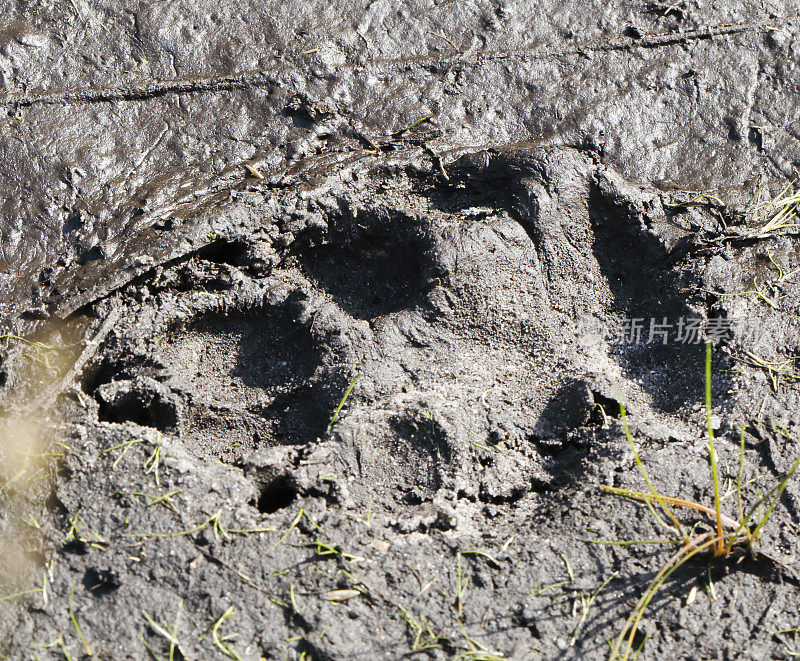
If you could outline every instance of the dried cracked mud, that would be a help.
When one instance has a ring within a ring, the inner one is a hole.
[[[0,191],[0,318],[2,322],[0,477],[0,653],[10,659],[507,659],[604,658],[636,602],[675,549],[631,542],[668,537],[642,504],[603,493],[600,486],[646,489],[623,431],[621,404],[652,483],[664,494],[712,503],[703,400],[705,346],[679,337],[689,321],[727,329],[714,344],[711,384],[724,510],[735,515],[738,480],[748,507],[780,480],[800,452],[794,433],[800,406],[800,297],[795,214],[785,231],[763,231],[800,169],[800,27],[794,2],[403,1],[211,3],[76,0],[55,3],[8,1],[0,19]],[[699,554],[673,573],[646,610],[634,643],[643,659],[765,659],[800,654],[799,486],[790,480],[765,528],[756,553],[721,559]],[[617,334],[632,319],[642,320],[640,343]],[[710,519],[687,509],[684,523],[707,531]]]

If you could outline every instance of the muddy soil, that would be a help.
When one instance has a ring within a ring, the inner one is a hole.
[[[724,510],[735,517],[739,482],[746,509],[780,480],[800,452],[794,429],[800,406],[800,296],[795,215],[786,231],[763,232],[800,168],[797,6],[791,2],[518,2],[492,1],[163,3],[6,1],[0,22],[0,146],[0,316],[2,327],[0,475],[0,653],[11,659],[199,659],[513,659],[604,658],[639,596],[675,550],[644,505],[603,493],[600,485],[646,490],[623,430],[622,408],[651,481],[665,494],[712,503],[704,402],[705,345],[685,324],[698,323],[714,341],[711,389]],[[799,486],[789,481],[753,554],[695,557],[670,576],[645,613],[634,642],[645,659],[784,658],[800,651]],[[702,533],[710,519],[687,509],[680,517]]]

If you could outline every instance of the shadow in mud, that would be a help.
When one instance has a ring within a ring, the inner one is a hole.
[[[179,428],[180,416],[180,404],[177,398],[165,387],[154,380],[146,378],[116,381],[98,387],[95,392],[95,396],[99,403],[98,420],[107,422],[122,423],[129,421],[139,425],[154,428],[166,433],[173,432]]]
[[[331,374],[327,381],[305,385],[292,391],[278,395],[265,407],[250,407],[250,411],[259,414],[272,425],[270,443],[283,445],[300,444],[311,442],[324,436],[333,412],[347,385],[347,380],[343,375]]]
[[[579,483],[585,467],[584,462],[588,452],[588,446],[581,432],[588,426],[593,424],[594,401],[591,393],[585,381],[569,377],[550,398],[536,421],[533,434],[529,435],[529,440],[544,460],[542,467],[550,477],[545,481],[538,480],[534,484],[535,490],[540,491],[561,489],[573,484]]]
[[[153,361],[150,357],[143,354],[137,354],[126,352],[113,352],[109,351],[98,357],[86,367],[81,375],[80,381],[83,392],[95,396],[98,389],[105,385],[122,380],[131,380],[142,375],[155,377],[163,366]]]
[[[324,352],[316,343],[307,328],[297,323],[287,309],[259,308],[251,311],[208,315],[194,324],[191,329],[207,337],[218,336],[230,336],[235,338],[236,357],[229,375],[248,387],[279,392],[294,389],[307,381],[324,361]]]
[[[683,273],[669,268],[666,263],[667,253],[655,237],[642,229],[640,214],[622,200],[613,199],[593,183],[589,200],[589,214],[594,237],[592,250],[614,298],[614,312],[620,315],[621,329],[611,329],[616,336],[610,353],[629,378],[638,383],[651,394],[654,407],[665,412],[673,412],[688,403],[703,401],[705,350],[700,331],[694,336],[689,325],[699,318],[682,293],[691,284]],[[722,378],[719,369],[713,377],[720,390]]]
[[[446,435],[433,418],[421,417],[398,417],[391,419],[390,423],[394,438],[390,450],[390,455],[395,462],[399,472],[404,473],[405,482],[430,494],[439,489],[442,483],[440,472],[440,464],[449,464],[452,459],[452,449],[447,442]],[[409,453],[416,458],[411,460]]]
[[[347,385],[346,376],[335,369],[325,369],[326,353],[305,326],[297,322],[291,305],[274,308],[259,308],[245,312],[208,315],[192,328],[207,337],[224,335],[235,337],[235,358],[228,374],[233,385],[240,383],[247,389],[263,392],[267,399],[264,404],[248,404],[244,396],[240,397],[235,387],[230,390],[228,406],[232,412],[241,407],[269,422],[271,427],[270,442],[281,444],[306,443],[324,435],[334,409]],[[197,383],[198,389],[212,395],[214,383]]]
[[[171,433],[178,431],[196,452],[224,456],[260,444],[291,444],[308,442],[324,435],[332,413],[347,385],[346,375],[328,364],[327,352],[306,326],[300,323],[291,302],[277,307],[259,306],[245,310],[200,312],[190,320],[167,328],[159,338],[159,359],[152,355],[133,355],[128,346],[111,349],[83,376],[83,388],[99,401],[99,419],[113,422],[132,422]],[[212,437],[213,443],[202,439]]]
[[[557,437],[568,431],[588,425],[592,419],[593,411],[595,407],[594,396],[585,380],[567,378],[550,398],[541,413],[534,427],[534,434],[539,438]]]

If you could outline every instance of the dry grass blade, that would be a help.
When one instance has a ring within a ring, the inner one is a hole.
[[[800,380],[800,375],[795,366],[796,362],[796,358],[792,357],[781,361],[773,361],[767,360],[750,351],[745,351],[748,361],[743,361],[750,365],[764,370],[768,377],[773,391],[777,392],[779,388],[781,381],[794,382]]]
[[[674,527],[685,541],[689,540],[688,536],[683,529],[683,527],[675,515],[653,485],[646,472],[640,458],[631,434],[627,420],[626,408],[620,402],[620,413],[626,438],[633,454],[635,462],[645,482],[651,491],[653,498],[661,507],[671,520]],[[651,509],[655,519],[661,523],[655,511]]]
[[[800,205],[800,191],[777,199],[772,202],[772,205],[780,210],[761,228],[761,235],[766,236],[784,234],[792,234],[800,231],[800,222],[798,222],[797,210]]]
[[[711,364],[712,360],[712,344],[707,341],[706,346],[705,375],[705,406],[709,459],[711,469],[714,494],[715,513],[717,536],[717,543],[714,555],[720,555],[724,554],[723,529],[720,502],[718,473],[716,459],[716,452],[712,422]]]
[[[661,586],[673,572],[695,555],[710,548],[719,542],[719,538],[707,532],[691,540],[672,556],[665,566],[661,569],[637,603],[626,622],[612,649],[610,656],[612,660],[619,658],[621,649],[625,645],[621,658],[626,660],[630,654],[639,623],[646,608]]]
[[[659,498],[666,504],[698,511],[708,515],[714,521],[716,521],[716,512],[713,508],[691,501],[680,498],[662,495],[660,493]],[[605,485],[601,485],[601,489],[605,492],[641,502],[657,502],[654,496],[651,494]],[[740,529],[740,523],[724,514],[720,513],[720,521],[724,527],[734,531]]]

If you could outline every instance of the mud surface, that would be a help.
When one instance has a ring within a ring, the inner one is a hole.
[[[657,544],[611,544],[666,537],[644,506],[601,493],[600,484],[645,489],[622,429],[621,403],[652,481],[666,494],[712,503],[703,407],[704,345],[650,334],[650,320],[731,324],[714,349],[712,394],[725,510],[735,515],[741,428],[748,428],[741,477],[747,506],[772,487],[799,453],[792,431],[800,408],[798,250],[795,236],[761,231],[800,165],[797,7],[792,2],[364,2],[154,3],[7,2],[0,27],[0,102],[6,111],[0,136],[0,313],[3,329],[0,521],[1,651],[10,658],[473,659],[602,658],[640,595],[673,551]],[[797,541],[800,489],[790,482],[764,532],[760,555],[719,560],[700,555],[675,572],[644,614],[641,658],[783,658],[800,650],[791,631],[800,625]],[[644,319],[643,342],[627,343],[615,334],[630,318]],[[683,520],[707,530],[708,519],[689,513]]]

